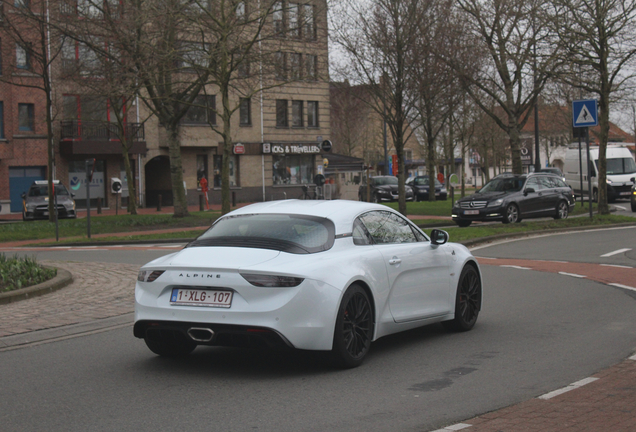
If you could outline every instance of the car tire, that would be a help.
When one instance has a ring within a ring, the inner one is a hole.
[[[381,200],[380,199],[378,195],[377,194],[373,194],[372,198],[372,202],[375,203],[380,203]]]
[[[147,332],[144,338],[146,344],[151,351],[159,356],[172,358],[185,356],[191,353],[196,348],[197,344],[194,342],[188,339],[184,335],[175,332],[151,331],[152,332]]]
[[[467,227],[471,225],[472,221],[470,221],[456,220],[455,222],[458,226],[464,228],[462,227]]]
[[[504,214],[503,221],[502,221],[504,224],[521,222],[521,220],[518,207],[514,204],[509,204],[506,208]]]
[[[474,266],[469,264],[465,266],[460,275],[457,290],[455,304],[455,318],[449,321],[443,321],[442,325],[448,330],[459,332],[467,331],[472,329],[476,322],[481,308],[482,290],[481,281],[478,273]]]
[[[594,188],[596,189],[593,189],[592,200],[593,203],[598,203],[598,198],[599,200],[598,193],[598,189]]]
[[[558,205],[557,204],[556,213],[553,219],[567,219],[567,218],[569,214],[569,210],[568,203],[565,201],[560,201]]]
[[[343,297],[336,318],[332,351],[333,358],[337,366],[344,368],[353,368],[360,365],[369,351],[373,334],[373,310],[367,293],[361,286],[354,284],[348,288]]]
[[[636,203],[631,203],[631,210],[632,212],[636,212]]]

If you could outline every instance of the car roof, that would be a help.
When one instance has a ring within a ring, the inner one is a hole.
[[[336,234],[351,233],[353,219],[359,215],[365,212],[373,210],[381,210],[388,211],[399,214],[399,213],[386,206],[378,204],[346,200],[281,200],[279,201],[270,201],[248,205],[228,213],[225,217],[250,214],[291,214],[322,217],[330,219],[334,222],[336,229]]]

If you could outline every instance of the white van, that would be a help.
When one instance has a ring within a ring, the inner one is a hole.
[[[636,175],[636,164],[630,150],[622,145],[608,144],[606,154],[606,169],[608,201],[613,201],[619,198],[630,198],[632,182],[630,179]],[[590,173],[593,197],[594,202],[598,202],[598,166],[599,146],[590,146],[590,158],[594,163],[588,165],[585,144],[582,144],[581,153],[582,162],[580,166],[578,143],[570,145],[566,153],[564,172],[566,182],[579,197],[583,191],[584,196],[588,196],[588,168],[591,168]],[[583,190],[581,192],[580,175],[580,169],[582,165]]]

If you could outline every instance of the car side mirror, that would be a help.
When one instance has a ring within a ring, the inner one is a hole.
[[[21,198],[24,199],[26,198],[26,193],[23,192],[21,195]]]
[[[524,195],[526,195],[530,193],[534,193],[535,191],[535,189],[530,187],[524,190]]]
[[[442,245],[446,243],[449,239],[449,236],[447,232],[443,231],[444,230],[433,229],[430,236],[431,240],[431,243],[437,245]]]
[[[630,177],[630,181],[633,183],[636,183],[636,177],[632,177],[631,179]]]

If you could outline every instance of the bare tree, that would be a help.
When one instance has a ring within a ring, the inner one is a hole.
[[[406,214],[405,186],[404,145],[413,133],[416,114],[415,101],[409,89],[413,87],[410,82],[415,73],[415,65],[412,53],[418,34],[418,27],[420,23],[420,0],[377,0],[370,5],[365,2],[359,2],[352,0],[343,0],[344,8],[337,10],[338,20],[333,31],[334,39],[344,52],[346,59],[346,69],[339,72],[354,82],[368,84],[369,96],[369,104],[381,119],[386,122],[398,157],[399,211]]]
[[[369,115],[369,108],[363,100],[364,96],[364,90],[363,86],[351,86],[348,81],[341,83],[332,83],[330,95],[331,114],[331,134],[333,142],[338,146],[336,151],[341,154],[352,156],[359,154],[365,157],[368,144],[372,141],[371,131],[368,127]],[[369,164],[378,161],[374,160],[368,160],[365,158],[365,162]]]
[[[16,86],[36,89],[44,92],[46,103],[46,119],[48,167],[47,171],[48,187],[48,207],[49,221],[55,221],[56,213],[54,196],[53,179],[55,168],[55,150],[53,124],[53,104],[51,66],[60,53],[59,49],[53,51],[48,43],[50,35],[57,35],[49,25],[50,16],[47,2],[42,0],[28,1],[5,2],[0,3],[0,16],[4,32],[16,46],[16,53],[14,62],[3,65],[5,72],[0,76],[0,80],[4,81]],[[6,70],[12,71],[7,74]]]
[[[521,0],[458,0],[459,7],[469,17],[468,21],[471,34],[464,47],[477,53],[484,53],[488,61],[480,65],[475,76],[473,65],[457,61],[451,56],[448,61],[460,75],[466,84],[467,91],[476,102],[508,136],[512,155],[512,169],[514,173],[522,173],[520,132],[530,116],[537,98],[554,68],[556,47],[551,43],[550,35],[545,29],[541,12],[546,4],[541,0],[529,2]],[[496,101],[492,109],[488,100]]]
[[[551,28],[558,36],[563,55],[568,61],[578,66],[578,74],[575,67],[573,73],[562,74],[561,78],[567,83],[599,98],[599,123],[600,127],[598,168],[599,172],[598,185],[599,214],[610,214],[607,201],[606,164],[606,152],[610,125],[609,114],[612,101],[620,98],[620,93],[633,75],[631,68],[636,52],[636,0],[554,0],[551,12]]]

